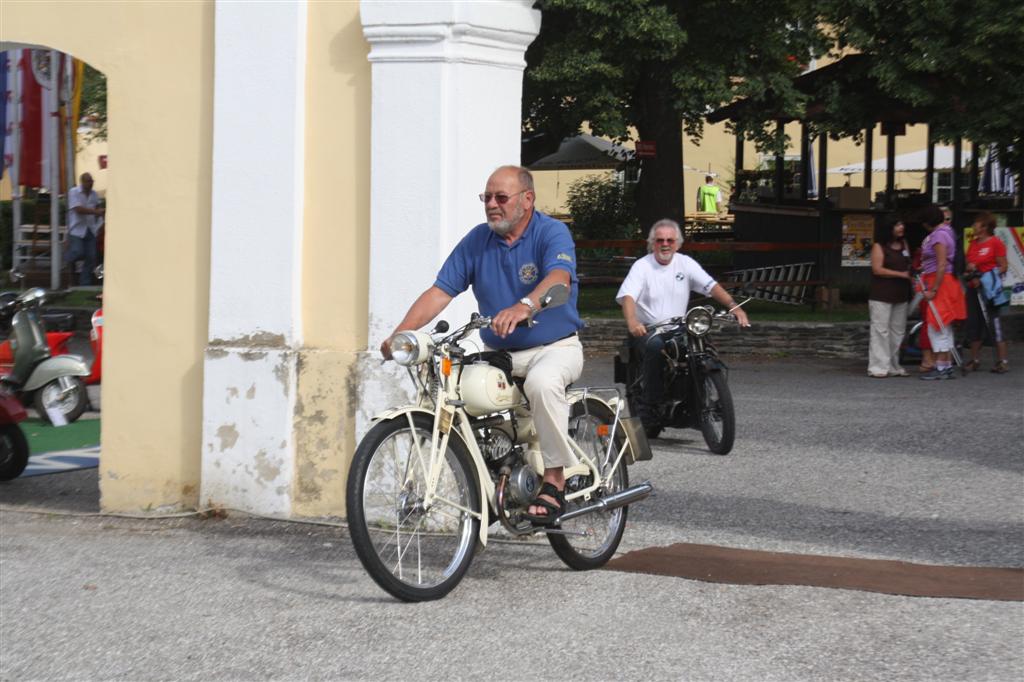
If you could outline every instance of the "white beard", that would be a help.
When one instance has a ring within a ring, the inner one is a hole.
[[[514,227],[514,223],[509,220],[499,220],[494,222],[488,221],[490,229],[499,236],[505,237]]]

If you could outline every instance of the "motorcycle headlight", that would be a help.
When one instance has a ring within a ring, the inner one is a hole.
[[[712,315],[705,307],[695,307],[687,313],[685,322],[688,332],[695,336],[702,336],[708,333],[712,325]]]
[[[432,348],[430,336],[421,332],[407,331],[393,335],[390,344],[393,359],[399,364],[405,366],[420,364],[428,358]]]

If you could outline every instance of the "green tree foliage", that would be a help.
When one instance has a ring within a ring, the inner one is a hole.
[[[850,48],[871,56],[869,71],[883,93],[926,112],[935,137],[948,140],[961,136],[977,142],[1016,148],[1010,163],[1018,173],[1024,171],[1024,4],[1018,0],[917,0],[913,2],[895,2],[891,0],[822,0],[823,19],[834,29],[838,49]],[[856,92],[844,92],[834,83],[826,99],[828,112],[836,117],[833,132],[844,132],[844,122],[869,116],[875,103],[858,97]]]
[[[797,109],[807,98],[792,86],[792,78],[799,74],[811,55],[824,50],[826,43],[810,0],[777,0],[755,4],[740,0],[538,0],[536,6],[543,11],[541,33],[528,50],[524,92],[524,129],[527,134],[543,130],[556,140],[576,133],[585,120],[596,134],[625,140],[634,126],[641,140],[656,142],[657,158],[644,160],[637,195],[638,215],[645,226],[662,217],[681,218],[684,207],[681,126],[691,135],[701,136],[704,116],[713,108],[740,96],[758,100],[770,93],[788,108]],[[753,120],[746,128],[748,136],[765,144],[774,140],[774,128]]]
[[[81,142],[107,139],[107,90],[106,75],[85,63],[80,111],[81,116],[88,119],[94,126]]]
[[[572,183],[567,193],[567,203],[568,209],[573,218],[573,236],[578,239],[634,239],[639,237],[639,225],[634,212],[635,208],[629,191],[613,178],[608,176],[592,176],[582,178]]]

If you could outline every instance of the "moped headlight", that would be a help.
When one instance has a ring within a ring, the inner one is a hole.
[[[685,322],[688,332],[695,336],[702,336],[708,333],[712,325],[712,315],[706,308],[700,307],[695,307],[687,313]]]
[[[432,349],[432,343],[429,336],[421,332],[408,331],[395,334],[391,339],[390,345],[393,359],[400,365],[407,366],[419,364],[425,361]]]

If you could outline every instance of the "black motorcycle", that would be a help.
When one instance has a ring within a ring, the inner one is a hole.
[[[724,310],[716,310],[712,305],[700,305],[690,309],[686,315],[649,326],[649,334],[661,335],[665,342],[663,353],[665,357],[663,384],[664,393],[644,416],[644,429],[648,438],[655,438],[667,427],[700,429],[711,453],[726,455],[732,450],[735,436],[735,412],[727,378],[727,366],[721,360],[708,335],[716,323],[736,320],[735,316]],[[628,336],[615,359],[615,381],[624,384],[631,414],[636,416],[641,414],[641,402],[645,393],[643,359],[634,349],[633,339]]]

